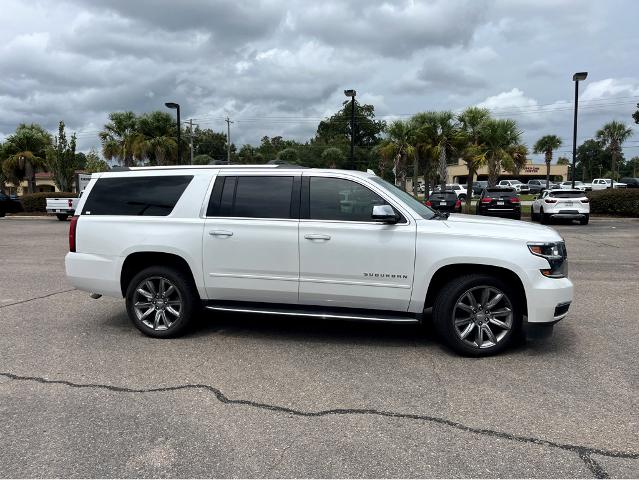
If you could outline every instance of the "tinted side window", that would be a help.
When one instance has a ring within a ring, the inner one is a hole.
[[[297,218],[291,211],[294,179],[292,176],[230,176],[226,177],[218,177],[211,196],[207,216],[241,217],[258,218]]]
[[[310,177],[309,191],[310,219],[325,220],[356,221],[372,221],[372,210],[374,205],[383,205],[387,203],[381,197],[362,185],[352,181],[336,178]]]
[[[181,176],[160,176],[103,178],[98,180],[92,189],[83,209],[83,215],[116,215],[139,216],[166,216],[170,214],[181,196],[193,177],[180,175]]]

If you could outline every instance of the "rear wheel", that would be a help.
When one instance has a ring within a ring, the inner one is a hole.
[[[66,214],[56,214],[57,219],[60,221],[66,221],[68,217],[68,215]]]
[[[543,208],[541,208],[540,211],[540,220],[542,224],[549,224],[550,222],[550,217],[549,215],[544,213]]]
[[[587,214],[582,218],[580,220],[580,224],[583,225],[587,225],[589,222],[589,214]]]
[[[199,300],[196,288],[191,278],[180,270],[174,268],[158,266],[153,266],[143,270],[133,277],[127,289],[126,302],[128,315],[137,328],[146,335],[159,338],[171,337],[179,335],[191,321],[198,309]]]
[[[436,327],[442,337],[451,348],[461,354],[473,356],[485,356],[497,353],[504,349],[516,338],[521,327],[521,308],[518,294],[509,284],[498,277],[484,274],[471,274],[453,279],[440,291],[433,308],[433,319]]]

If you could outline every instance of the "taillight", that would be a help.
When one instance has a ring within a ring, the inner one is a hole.
[[[69,251],[72,252],[76,252],[76,234],[77,224],[79,217],[80,216],[74,215],[71,219],[69,233]]]
[[[557,203],[558,200],[553,198],[546,198],[544,201],[549,204]]]
[[[581,202],[584,203],[589,203],[589,199],[585,198],[587,199],[582,199]]]
[[[72,206],[72,200],[70,199],[68,199],[68,207],[71,208]]]
[[[490,203],[492,202],[492,198],[488,197],[483,197],[485,198],[482,198],[481,202],[484,203]]]
[[[432,204],[430,200],[427,200],[425,203],[425,205],[430,207],[431,205],[432,207]]]
[[[520,199],[517,197],[511,197],[510,200],[511,203],[520,203]]]
[[[458,200],[455,203],[455,207],[458,208],[456,207],[461,207],[461,202],[462,201]]]

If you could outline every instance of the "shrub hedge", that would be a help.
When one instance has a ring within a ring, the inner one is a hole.
[[[610,189],[588,192],[587,195],[590,199],[590,205],[591,213],[606,214],[633,217],[639,217],[639,189]]]
[[[61,192],[49,192],[43,193],[26,194],[19,198],[25,212],[46,212],[46,198],[73,198],[77,197],[77,193]]]

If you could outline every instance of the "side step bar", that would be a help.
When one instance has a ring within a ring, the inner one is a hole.
[[[410,323],[419,323],[419,320],[415,317],[399,313],[396,314],[376,311],[367,312],[362,310],[348,311],[327,310],[315,309],[307,309],[296,307],[284,307],[276,305],[272,306],[262,305],[258,306],[246,305],[232,305],[211,304],[206,306],[206,308],[214,311],[261,314],[329,319],[381,322]]]

